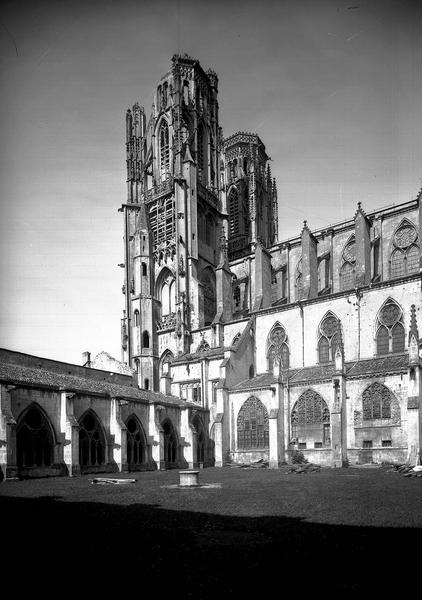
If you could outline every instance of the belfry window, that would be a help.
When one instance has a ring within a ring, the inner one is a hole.
[[[231,192],[230,192],[228,205],[229,211],[229,229],[231,237],[236,237],[240,232],[240,221],[239,198],[237,189],[233,188]]]
[[[352,235],[352,237],[346,245],[343,251],[342,256],[342,265],[340,271],[340,290],[345,291],[354,288],[355,284],[355,275],[356,253],[356,244],[355,239]]]
[[[411,222],[405,219],[394,234],[390,262],[390,272],[391,278],[395,278],[415,274],[419,272],[419,255],[418,234],[416,229]]]
[[[405,332],[403,324],[403,314],[399,305],[393,299],[388,299],[378,314],[376,326],[376,349],[377,355],[385,355],[392,352],[395,353],[404,352],[405,348]]]
[[[168,124],[167,124],[166,120],[163,120],[160,127],[159,134],[159,151],[160,171],[160,175],[162,180],[166,179],[169,172],[170,162],[169,132]]]
[[[240,410],[237,419],[237,446],[239,450],[258,449],[269,449],[269,426],[268,413],[265,407],[257,397],[252,396],[245,401]]]

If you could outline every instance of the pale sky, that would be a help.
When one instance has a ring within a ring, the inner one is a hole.
[[[218,73],[220,118],[226,137],[239,129],[258,133],[272,159],[272,171],[277,180],[280,216],[280,240],[298,234],[305,218],[312,230],[353,216],[358,200],[366,210],[414,199],[422,183],[422,43],[421,38],[422,2],[406,0],[296,0],[226,1],[30,0],[3,2],[0,8],[1,132],[0,175],[1,220],[0,347],[80,364],[82,351],[107,351],[120,360],[120,321],[123,304],[123,270],[116,266],[123,261],[122,219],[117,210],[125,199],[125,111],[137,101],[149,111],[156,82],[170,67],[172,54],[186,52]]]

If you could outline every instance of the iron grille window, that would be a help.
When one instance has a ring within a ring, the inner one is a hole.
[[[175,233],[175,225],[174,214],[175,212],[174,197],[168,197],[170,198],[157,200],[151,207],[149,212],[150,224],[153,235],[154,245],[157,246],[163,243],[167,243],[173,240]]]
[[[363,443],[363,448],[371,448],[373,447],[373,443],[372,440],[364,440]]]
[[[230,235],[233,237],[238,235],[240,231],[239,226],[240,215],[239,212],[239,199],[237,190],[233,189],[230,194],[229,199],[229,213]]]

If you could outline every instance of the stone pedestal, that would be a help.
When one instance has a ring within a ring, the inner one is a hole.
[[[199,485],[199,471],[191,470],[186,470],[184,471],[179,471],[180,481],[179,485],[185,487],[194,487]]]

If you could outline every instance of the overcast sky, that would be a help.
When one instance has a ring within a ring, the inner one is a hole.
[[[258,133],[267,148],[278,187],[281,239],[299,234],[305,218],[312,230],[353,216],[358,200],[366,210],[414,199],[422,183],[422,45],[420,33],[422,2],[403,0],[283,0],[237,1],[57,0],[3,1],[0,10],[1,126],[0,179],[1,209],[0,346],[41,356],[80,363],[82,351],[107,351],[119,359],[123,272],[117,265],[123,261],[122,216],[116,211],[125,199],[125,110],[138,100],[148,111],[156,82],[169,68],[172,54],[185,52],[201,61],[203,68],[213,68],[219,76],[220,121],[227,136],[239,129]]]

